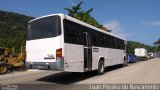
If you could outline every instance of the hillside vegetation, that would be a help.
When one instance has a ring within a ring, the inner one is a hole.
[[[148,52],[157,52],[158,50],[159,49],[155,46],[152,46],[146,45],[142,43],[133,41],[128,41],[127,48],[127,53],[130,54],[134,54],[134,49],[137,48],[146,48]]]
[[[6,47],[12,49],[10,48],[15,48],[15,50],[19,52],[20,48],[20,47],[23,43],[24,46],[26,37],[27,24],[29,20],[33,19],[33,17],[31,17],[15,13],[10,12],[0,11],[0,47]]]

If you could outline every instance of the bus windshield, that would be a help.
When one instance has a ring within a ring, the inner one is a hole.
[[[60,16],[56,16],[58,15],[54,16],[51,16],[43,18],[38,19],[33,21],[29,23],[27,34],[27,40],[32,40],[39,39],[48,38],[55,37],[61,35],[61,23]]]

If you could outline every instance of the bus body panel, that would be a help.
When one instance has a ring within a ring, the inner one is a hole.
[[[118,64],[122,64],[124,60],[124,59],[126,56],[125,50],[118,50]]]
[[[28,62],[38,62],[36,61],[41,62],[45,62],[43,61],[48,62],[55,62],[56,60],[56,50],[62,48],[62,45],[61,36],[56,36],[58,37],[50,38],[42,39],[27,41],[26,46],[27,55],[26,57]],[[51,59],[48,58],[52,57],[51,58]]]
[[[92,54],[92,59],[93,63],[92,61],[93,66],[92,64],[92,70],[98,69],[98,63],[100,58],[103,57],[105,60],[106,54],[106,49],[102,47],[100,47],[92,46],[92,52],[93,56]]]
[[[50,38],[42,39],[27,41],[26,46],[27,47],[26,50],[27,53],[26,58],[26,63],[27,68],[31,68],[44,69],[52,69],[63,70],[64,64],[63,65],[63,60],[60,61],[56,60],[56,50],[62,48],[62,40],[61,36],[56,36],[58,37]]]
[[[81,45],[69,44],[65,43],[65,52],[64,50],[65,55],[64,60],[65,66],[64,70],[66,71],[79,72],[84,72],[84,59],[83,46]]]
[[[117,54],[117,50],[109,48],[108,47],[106,51],[107,53],[107,57],[106,58],[108,61],[106,65],[106,66],[110,66],[116,64],[117,64],[117,58],[118,60]]]

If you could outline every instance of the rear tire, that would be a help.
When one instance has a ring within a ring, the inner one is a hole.
[[[0,74],[4,74],[8,72],[8,66],[6,65],[0,65]]]
[[[128,62],[127,58],[125,57],[124,56],[123,66],[127,66]]]
[[[105,72],[104,67],[104,62],[101,60],[100,59],[98,66],[98,74],[100,75],[104,74],[104,70]]]

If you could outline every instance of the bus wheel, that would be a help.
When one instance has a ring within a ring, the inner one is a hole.
[[[101,60],[100,59],[98,66],[98,74],[100,75],[104,74],[104,62]]]
[[[127,66],[127,62],[128,63],[126,58],[124,56],[123,66]]]
[[[0,74],[4,74],[8,72],[8,67],[5,65],[1,65],[0,68]]]

